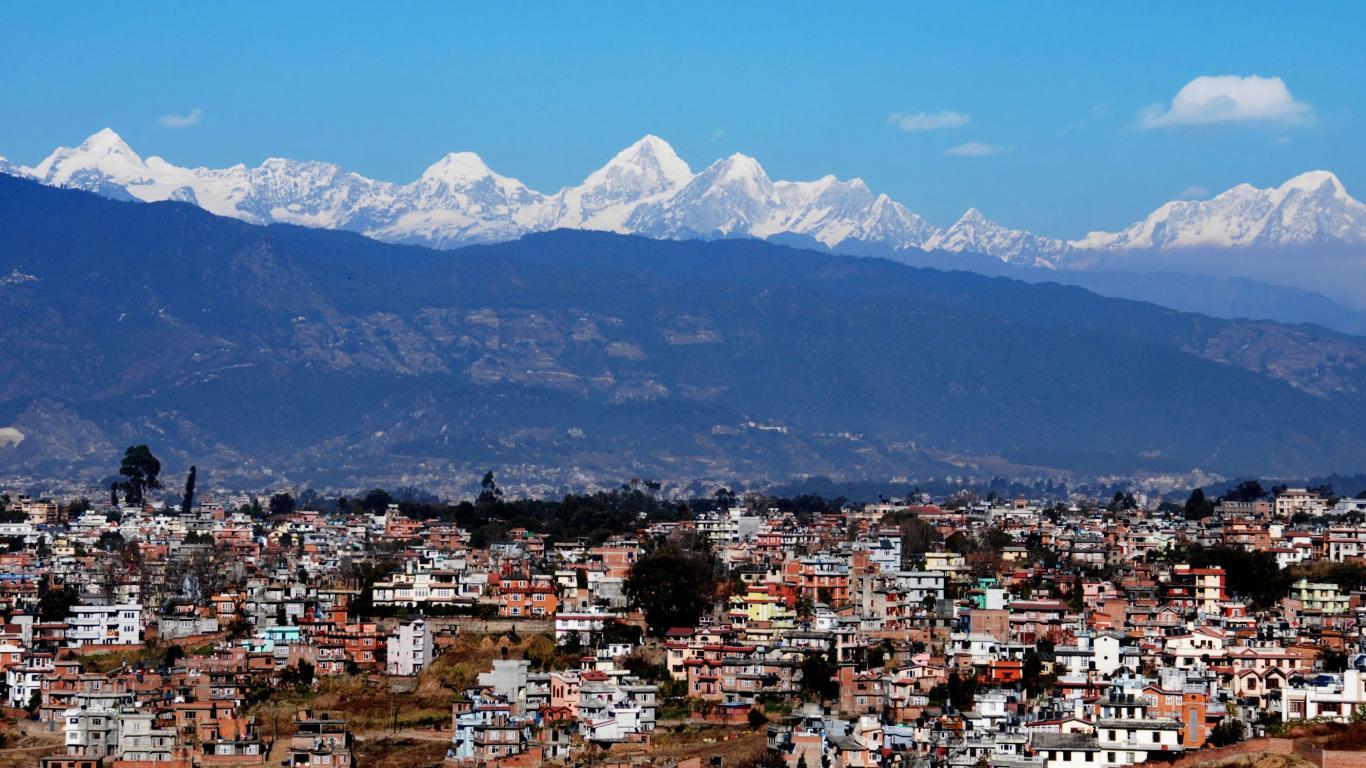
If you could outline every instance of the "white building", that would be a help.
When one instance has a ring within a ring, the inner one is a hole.
[[[1274,503],[1274,510],[1277,517],[1288,518],[1298,514],[1317,516],[1325,514],[1329,509],[1328,500],[1315,493],[1303,488],[1287,488],[1276,497]]]
[[[387,641],[386,666],[388,675],[405,676],[416,675],[428,666],[434,659],[433,638],[430,626],[422,619],[416,619],[411,622],[399,625]]]
[[[66,633],[67,643],[73,646],[98,645],[133,645],[143,642],[143,630],[142,605],[134,603],[108,605],[75,605],[66,620],[69,627]]]
[[[23,663],[12,667],[5,672],[9,695],[7,705],[14,708],[26,708],[35,693],[41,690],[43,678],[54,669],[54,658],[50,653],[32,655],[25,659]]]
[[[1310,720],[1322,718],[1339,722],[1348,722],[1353,714],[1366,703],[1366,682],[1358,670],[1350,668],[1341,674],[1322,674],[1306,680],[1292,679],[1291,684],[1281,689],[1281,711],[1285,720]]]
[[[585,645],[592,644],[601,634],[607,625],[616,622],[617,617],[614,613],[590,611],[573,613],[563,612],[555,614],[555,634],[556,642],[562,644],[566,642],[572,637],[577,636],[580,642]]]

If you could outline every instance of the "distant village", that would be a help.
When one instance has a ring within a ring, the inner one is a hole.
[[[629,524],[564,536],[524,507],[499,498],[490,474],[482,499],[457,516],[376,496],[319,510],[291,496],[194,493],[192,476],[181,505],[153,499],[157,478],[132,474],[130,483],[97,501],[4,494],[0,532],[0,700],[8,714],[3,747],[33,749],[24,760],[49,768],[150,768],[271,764],[341,768],[364,764],[367,739],[403,740],[444,765],[752,765],[824,768],[907,766],[974,768],[1119,768],[1145,763],[1174,764],[1248,744],[1299,752],[1321,768],[1351,767],[1356,754],[1294,739],[1305,724],[1366,722],[1366,655],[1361,654],[1366,588],[1366,498],[1333,498],[1329,489],[1239,487],[1234,494],[1164,503],[1124,492],[1107,499],[905,498],[864,505],[722,495],[701,504],[631,508],[654,487],[633,487],[602,498],[627,510]],[[583,523],[561,505],[557,520]]]

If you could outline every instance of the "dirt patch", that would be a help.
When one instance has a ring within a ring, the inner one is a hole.
[[[1300,757],[1293,755],[1266,753],[1251,753],[1191,764],[1188,768],[1315,768],[1312,764]]]
[[[627,760],[648,755],[649,762],[656,764],[666,760],[677,761],[699,757],[705,766],[713,756],[722,756],[724,765],[733,766],[757,763],[765,749],[766,741],[764,732],[718,726],[685,725],[672,728],[662,728],[656,731],[648,748],[641,745],[621,744],[612,746],[605,756],[609,760]]]
[[[355,763],[358,768],[422,768],[440,765],[444,760],[449,744],[447,742],[386,737],[357,738],[355,745]]]
[[[42,756],[62,753],[65,749],[63,734],[59,731],[49,732],[45,723],[5,718],[0,721],[0,738],[3,742],[0,752],[0,768],[32,768]]]

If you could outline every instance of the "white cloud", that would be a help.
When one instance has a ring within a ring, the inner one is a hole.
[[[1198,185],[1191,185],[1182,190],[1178,195],[1178,199],[1200,199],[1208,196],[1208,188]]]
[[[1222,75],[1196,77],[1180,89],[1166,109],[1159,105],[1150,106],[1140,115],[1140,125],[1147,129],[1188,125],[1246,122],[1270,122],[1291,123],[1306,120],[1312,111],[1309,105],[1296,101],[1280,77]]]
[[[180,128],[191,127],[199,124],[202,117],[202,110],[198,108],[194,108],[189,113],[184,115],[170,114],[163,115],[159,120],[159,124],[163,127],[170,128]]]
[[[888,123],[906,132],[922,132],[963,127],[969,124],[971,119],[969,114],[952,111],[942,111],[934,113],[893,113],[888,116]]]
[[[979,142],[967,142],[948,149],[943,153],[947,156],[972,157],[983,157],[1010,152],[1013,148],[1008,146],[988,144]]]

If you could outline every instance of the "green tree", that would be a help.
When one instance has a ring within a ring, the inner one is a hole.
[[[1249,503],[1263,499],[1267,494],[1258,480],[1246,480],[1241,482],[1235,487],[1221,496],[1221,500],[1245,503]]]
[[[365,494],[361,501],[361,506],[364,511],[371,514],[378,514],[387,510],[389,504],[393,503],[393,497],[386,491],[382,489],[372,489]]]
[[[296,505],[294,497],[287,492],[273,494],[270,499],[268,505],[270,515],[286,515],[291,514],[295,511]]]
[[[498,486],[493,472],[490,469],[483,477],[480,482],[481,490],[476,500],[476,504],[481,507],[494,507],[501,503],[503,496],[503,492]]]
[[[186,652],[182,646],[175,644],[167,646],[162,657],[162,665],[168,668],[174,667],[175,664],[186,656]]]
[[[936,528],[923,520],[914,513],[897,511],[889,513],[884,518],[882,522],[897,526],[902,534],[903,564],[908,564],[913,556],[925,553],[944,539]]]
[[[1203,489],[1197,488],[1192,491],[1185,504],[1184,514],[1187,519],[1202,519],[1211,516],[1214,511],[1214,503],[1206,497]]]
[[[1022,680],[1025,690],[1031,695],[1037,695],[1043,688],[1042,672],[1043,668],[1041,657],[1035,648],[1028,648],[1024,655],[1022,669]]]
[[[800,669],[802,675],[800,683],[801,689],[806,693],[813,696],[822,701],[835,698],[839,695],[839,686],[836,674],[837,670],[824,653],[814,652],[808,652],[803,658]]]
[[[1262,551],[1249,552],[1238,548],[1225,546],[1205,547],[1196,545],[1183,552],[1185,559],[1194,567],[1201,568],[1215,566],[1224,568],[1228,590],[1252,602],[1254,608],[1262,609],[1273,605],[1287,594],[1290,582],[1289,575],[1281,570],[1273,554]]]
[[[1240,742],[1243,737],[1243,726],[1241,722],[1236,720],[1227,720],[1218,724],[1211,732],[1208,742],[1215,747],[1226,746]]]
[[[1123,512],[1136,510],[1138,507],[1137,501],[1133,494],[1120,491],[1117,491],[1106,509],[1111,512]]]
[[[955,553],[964,555],[972,553],[976,547],[976,543],[971,536],[962,531],[955,531],[945,542],[945,548],[950,551]]]
[[[194,504],[197,469],[192,464],[187,475],[180,510],[182,516],[190,516]]]
[[[52,622],[64,620],[71,612],[71,608],[80,603],[80,594],[75,590],[67,585],[57,589],[50,589],[43,590],[39,600],[38,609],[39,620],[45,622]]]
[[[125,478],[118,486],[124,493],[124,500],[131,505],[140,506],[145,502],[145,492],[161,488],[161,484],[158,478],[161,468],[161,464],[152,453],[147,445],[141,444],[127,448],[118,473]]]
[[[714,563],[708,551],[686,551],[675,542],[666,542],[637,560],[632,567],[625,585],[625,592],[633,604],[643,610],[652,634],[661,635],[671,627],[694,626],[702,615],[711,607],[716,585]]]
[[[1322,652],[1319,658],[1322,670],[1325,672],[1336,673],[1345,671],[1348,664],[1348,656],[1345,652],[1329,649]]]

